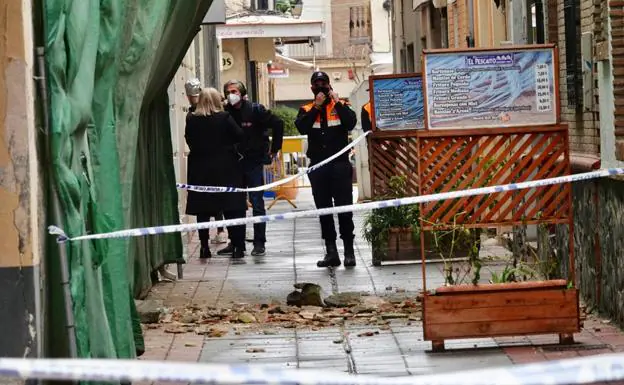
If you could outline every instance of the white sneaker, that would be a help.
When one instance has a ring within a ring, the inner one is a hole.
[[[218,233],[216,237],[212,239],[212,243],[215,244],[222,244],[227,243],[227,238],[225,232],[220,232],[222,233]]]

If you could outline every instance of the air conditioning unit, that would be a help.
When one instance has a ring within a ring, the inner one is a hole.
[[[342,73],[340,72],[332,72],[332,78],[335,80],[340,80],[342,76]]]

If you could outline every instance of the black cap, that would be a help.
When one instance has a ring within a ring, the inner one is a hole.
[[[324,82],[330,83],[330,80],[328,75],[327,74],[327,73],[320,71],[315,71],[312,76],[310,82],[311,80],[311,84],[314,84],[316,81],[321,80],[326,81]]]

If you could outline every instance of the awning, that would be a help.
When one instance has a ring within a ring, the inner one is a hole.
[[[225,25],[216,25],[216,37],[223,39],[260,38],[290,38],[294,37],[313,38],[322,36],[323,28],[323,22],[316,20],[304,20],[271,15],[251,15],[253,16],[236,17],[228,19]]]
[[[415,10],[422,5],[429,2],[431,0],[412,0],[412,9]]]
[[[314,65],[311,63],[309,63],[293,59],[276,53],[275,56],[277,60],[290,67],[291,66],[295,66],[306,69],[313,70],[314,70]]]
[[[379,52],[372,52],[369,56],[371,62],[369,65],[370,70],[376,75],[390,74],[393,73],[393,56],[391,53]]]

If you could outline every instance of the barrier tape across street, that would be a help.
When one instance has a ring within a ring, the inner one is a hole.
[[[342,206],[302,211],[295,211],[286,213],[217,221],[149,227],[123,230],[97,234],[93,234],[70,237],[60,228],[56,226],[48,226],[49,234],[57,235],[57,242],[77,241],[99,239],[126,238],[169,233],[184,232],[222,227],[242,225],[325,215],[369,210],[389,207],[393,207],[480,195],[518,190],[593,179],[624,174],[624,168],[611,168],[596,171],[552,178],[508,184],[426,195]]]
[[[284,370],[272,369],[258,365],[234,365],[130,360],[100,359],[34,359],[0,358],[0,378],[56,380],[113,381],[137,382],[142,381],[168,382],[202,384],[268,384],[289,385],[293,384],[308,385],[506,385],[567,385],[624,380],[624,354],[606,354],[601,355],[506,367],[479,369],[439,374],[394,377],[386,378],[369,375],[352,375],[339,372],[312,370]]]
[[[250,192],[265,191],[284,184],[310,173],[324,166],[334,160],[348,151],[369,135],[372,131],[368,131],[357,138],[342,149],[330,157],[296,174],[274,182],[260,186],[248,188],[240,188],[220,186],[201,186],[178,183],[175,185],[179,189],[183,189],[191,191],[213,193],[236,192]]]

